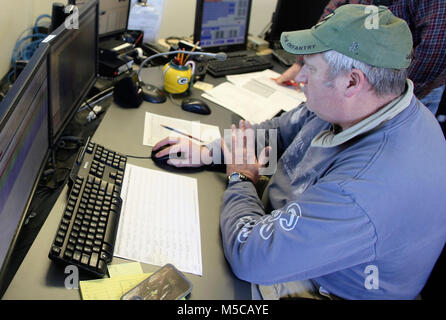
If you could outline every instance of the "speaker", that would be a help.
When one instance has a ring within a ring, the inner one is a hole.
[[[50,32],[51,32],[58,28],[61,24],[65,22],[66,17],[69,15],[65,13],[65,5],[62,3],[56,2],[52,4],[52,11]]]
[[[114,97],[114,101],[120,106],[124,108],[138,108],[142,103],[144,94],[142,88],[140,87],[138,79],[135,73],[132,75],[124,78],[116,83],[115,82],[113,95]]]
[[[193,75],[194,81],[192,82],[200,81],[204,81],[204,79],[206,75],[207,69],[207,65],[208,65],[206,61],[195,61],[195,70],[194,77]]]

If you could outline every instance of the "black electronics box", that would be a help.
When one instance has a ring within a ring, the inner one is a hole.
[[[134,60],[126,56],[120,56],[122,57],[117,57],[110,59],[99,59],[99,75],[101,76],[113,78],[118,76],[123,73],[132,69],[133,64]]]

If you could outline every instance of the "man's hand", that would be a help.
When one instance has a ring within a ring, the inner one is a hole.
[[[295,81],[295,79],[299,73],[301,69],[301,67],[299,64],[295,63],[289,68],[279,77],[276,80],[275,78],[276,83],[280,84],[281,85],[287,85],[285,84],[289,81]]]
[[[209,149],[204,146],[197,144],[186,138],[176,137],[169,137],[158,142],[153,148],[154,152],[155,151],[167,145],[168,147],[159,152],[155,154],[155,157],[161,157],[167,155],[172,155],[171,158],[167,162],[167,164],[177,167],[200,167],[212,163],[212,158]],[[182,153],[182,159],[176,159],[178,151]]]
[[[256,158],[255,149],[255,133],[250,123],[243,120],[241,120],[239,124],[239,129],[237,129],[235,125],[232,125],[232,150],[230,150],[223,139],[221,141],[222,148],[226,165],[226,173],[229,175],[234,172],[238,172],[243,174],[253,181],[254,185],[260,179],[259,169],[265,166],[268,161],[268,157],[271,149],[271,147],[267,147],[263,149],[259,156],[259,159]]]

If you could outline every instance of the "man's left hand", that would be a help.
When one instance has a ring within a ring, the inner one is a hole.
[[[255,132],[250,123],[241,119],[238,130],[235,125],[232,125],[232,141],[231,150],[227,147],[225,140],[221,139],[222,148],[224,155],[226,166],[226,171],[227,175],[236,172],[242,173],[246,176],[255,184],[260,179],[259,169],[265,166],[268,161],[268,157],[271,150],[271,147],[264,148],[257,159],[255,151]]]

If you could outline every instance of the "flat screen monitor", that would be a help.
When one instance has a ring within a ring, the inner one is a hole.
[[[247,41],[250,18],[251,4],[251,0],[197,0],[194,33],[194,43],[199,42],[200,47],[207,51],[217,52],[220,51],[228,51],[245,50],[247,46]]]
[[[79,18],[78,29],[74,28],[68,24],[66,27],[64,22],[47,38],[50,45],[49,60],[49,83],[50,105],[50,122],[51,136],[53,143],[55,143],[68,123],[72,118],[94,84],[97,77],[98,69],[98,5],[97,0],[90,0],[79,9]]]
[[[326,5],[328,4],[329,0],[295,1],[297,0],[277,0],[276,8],[272,18],[272,23],[270,31],[264,38],[272,44],[280,42],[280,37],[283,32],[308,29],[315,25],[319,20]]]
[[[126,31],[128,26],[129,15],[131,2],[130,0],[99,0],[99,28],[98,33],[100,38],[103,38],[120,34]],[[69,3],[78,6],[80,9],[88,0],[70,0]]]
[[[42,44],[34,54],[0,105],[0,290],[4,289],[7,266],[34,192],[49,155],[48,101],[47,58],[48,47]]]

